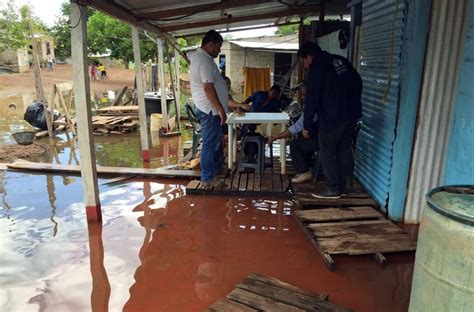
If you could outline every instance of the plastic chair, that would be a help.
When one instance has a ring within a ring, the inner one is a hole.
[[[241,150],[237,167],[238,173],[242,169],[248,168],[253,169],[261,176],[263,174],[265,167],[265,148],[266,140],[264,137],[256,136],[247,136],[242,139],[241,146]],[[256,144],[257,149],[255,154],[245,155],[245,148],[249,146],[249,144]]]
[[[192,126],[193,131],[192,152],[192,157],[193,159],[196,155],[198,146],[200,141],[202,137],[201,127],[198,120],[197,120],[193,107],[188,103],[186,103],[185,106],[186,112],[189,120]]]

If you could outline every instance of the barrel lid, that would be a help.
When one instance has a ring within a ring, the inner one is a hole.
[[[453,220],[469,225],[474,226],[474,185],[453,185],[449,186],[443,186],[432,189],[426,196],[429,207],[433,210]]]

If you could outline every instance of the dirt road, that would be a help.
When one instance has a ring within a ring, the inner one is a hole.
[[[33,70],[31,69],[26,72],[18,74],[6,74],[0,75],[0,98],[10,96],[31,94],[35,92],[35,83]],[[108,81],[91,81],[91,91],[96,91],[115,90],[119,91],[125,86],[133,87],[135,73],[134,70],[129,70],[127,69],[110,67],[106,69],[109,79]],[[42,76],[45,93],[50,94],[54,84],[72,80],[72,65],[55,65],[54,71],[50,72],[42,68]]]

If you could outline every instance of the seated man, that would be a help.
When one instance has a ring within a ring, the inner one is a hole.
[[[276,135],[270,136],[269,135],[267,144],[270,144],[277,139],[290,138],[297,135],[299,136],[289,142],[291,158],[297,174],[291,181],[294,183],[300,183],[311,180],[312,176],[310,168],[311,164],[311,159],[314,154],[314,152],[319,150],[319,145],[317,137],[318,126],[317,117],[314,118],[311,128],[312,135],[308,138],[304,138],[302,135],[298,135],[303,129],[304,115],[303,112],[298,120],[286,130]]]
[[[251,108],[252,112],[280,112],[280,103],[279,99],[281,90],[279,86],[274,85],[267,91],[258,91],[253,94],[247,98],[247,99],[243,102],[247,104],[252,103]]]

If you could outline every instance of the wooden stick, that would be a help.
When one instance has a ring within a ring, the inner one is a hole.
[[[117,98],[113,104],[113,106],[117,106],[119,104],[123,97],[125,93],[128,88],[129,87],[125,86],[124,87]]]
[[[172,73],[172,68],[170,59],[171,57],[170,53],[168,53],[167,52],[168,59],[168,63],[170,79],[172,89],[173,93],[175,108],[175,115],[178,116],[178,108],[177,101],[179,101],[180,100],[176,98],[176,94],[175,90],[174,81]],[[177,121],[177,129],[180,130],[180,126],[179,119]],[[166,49],[167,51],[168,52],[168,49]],[[171,128],[170,130],[172,130]]]
[[[74,128],[74,126],[71,120],[67,106],[65,102],[62,94],[61,91],[58,90],[59,98],[60,105],[61,105],[65,112],[66,120],[70,129],[74,136],[77,136],[77,134]]]

